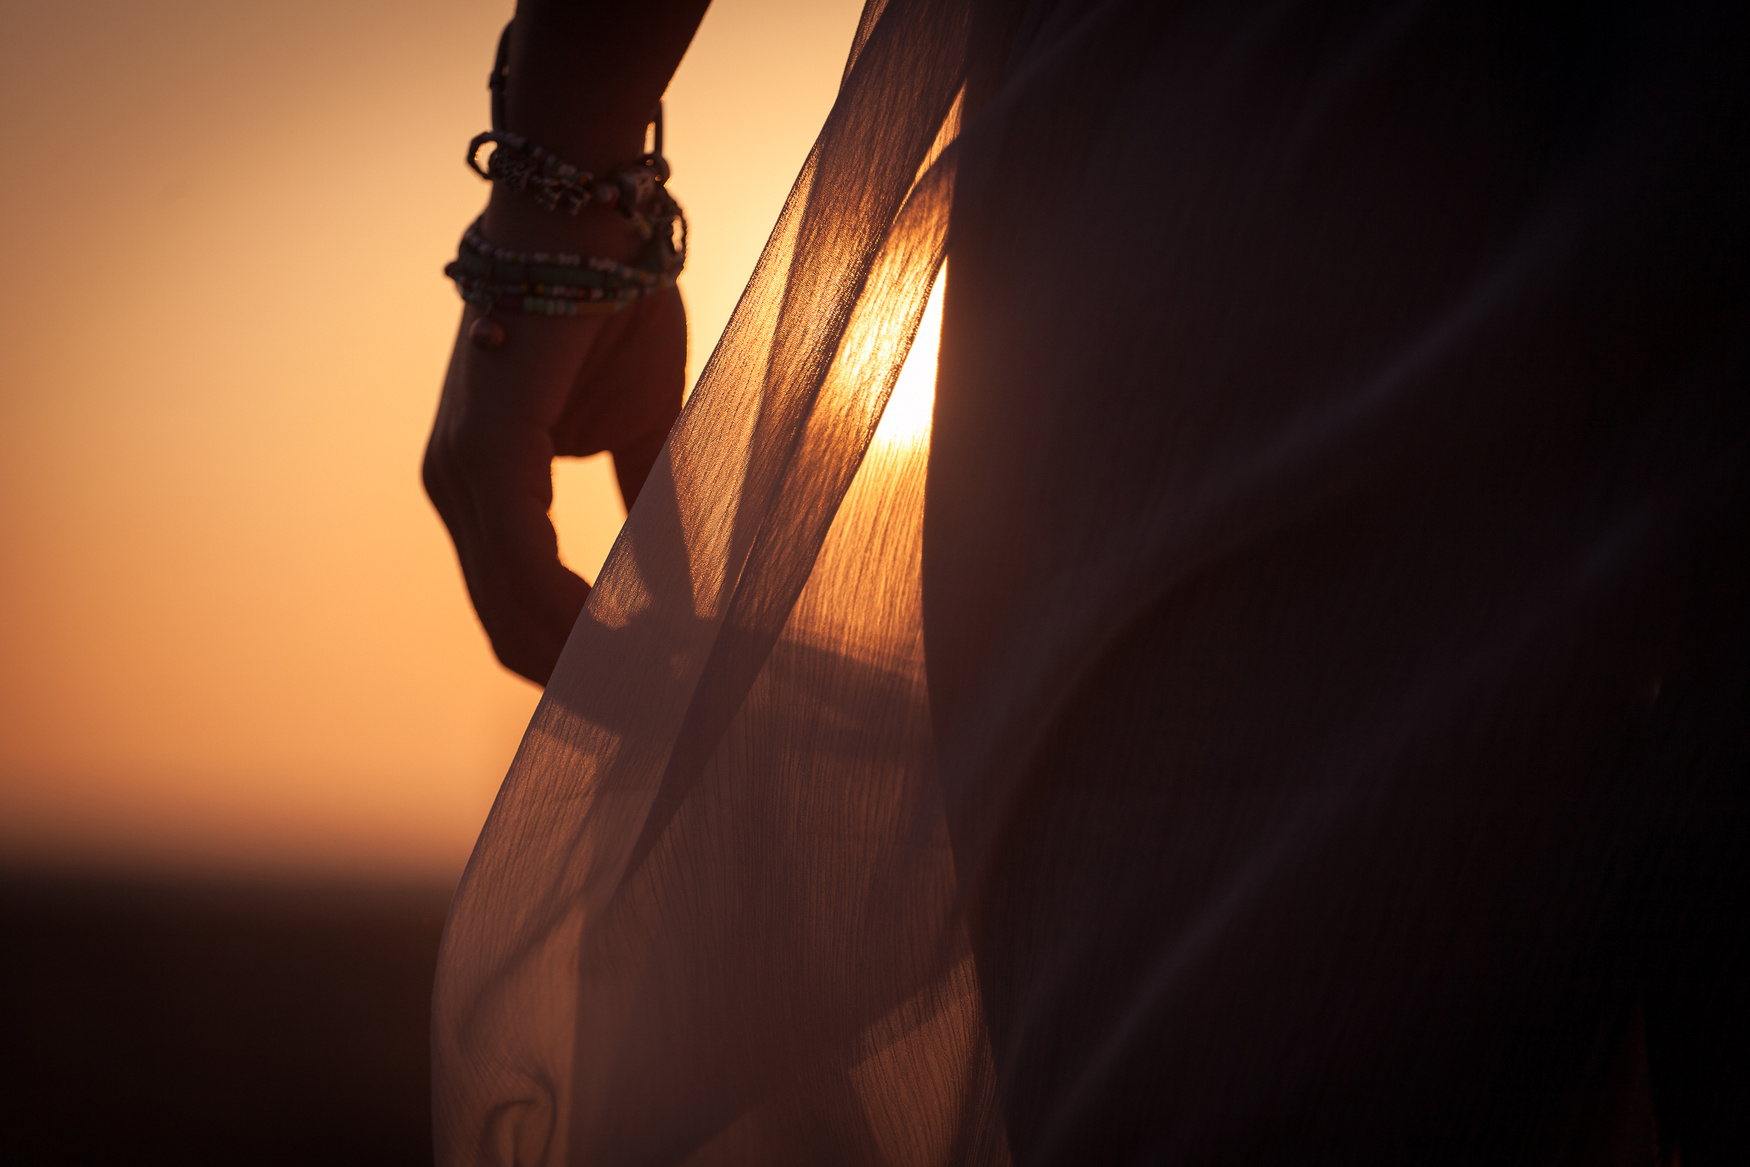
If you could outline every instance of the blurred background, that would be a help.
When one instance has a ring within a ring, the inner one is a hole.
[[[539,694],[496,664],[472,614],[445,534],[418,487],[418,465],[459,308],[441,269],[486,192],[461,161],[467,140],[487,124],[486,73],[510,4],[497,0],[66,1],[5,5],[0,81],[9,134],[0,157],[8,278],[0,279],[0,1042],[0,1159],[10,1163],[422,1162],[426,1159],[425,1002],[446,899]],[[667,96],[667,143],[694,240],[683,288],[690,312],[692,373],[710,352],[833,96],[861,6],[857,0],[717,0]],[[592,579],[624,516],[606,463],[592,458],[557,468],[555,516],[566,561]]]

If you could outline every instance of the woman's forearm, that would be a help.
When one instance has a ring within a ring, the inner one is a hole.
[[[597,172],[642,153],[646,126],[704,14],[709,0],[647,0],[633,5],[622,0],[522,0],[517,5],[510,46],[510,77],[506,97],[507,127],[585,169]]]
[[[519,0],[510,40],[504,126],[585,170],[597,173],[642,154],[647,124],[707,9],[709,0],[648,0],[635,4],[597,0]],[[600,254],[625,253],[635,242],[614,213],[589,209],[576,218],[540,210],[525,196],[495,187],[485,226],[495,241],[508,246],[570,246]]]

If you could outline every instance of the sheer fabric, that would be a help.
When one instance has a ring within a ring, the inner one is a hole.
[[[935,773],[923,669],[919,573],[925,443],[910,437],[871,443],[943,258],[954,171],[950,153],[968,29],[965,6],[893,0],[866,10],[838,100],[745,294],[606,565],[513,764],[454,903],[435,998],[436,1108],[440,1161],[454,1163],[1002,1162],[1003,1148]]]
[[[1039,0],[966,4],[891,0],[866,12],[840,96],[751,284],[597,584],[495,806],[453,907],[435,1000],[439,1160],[453,1164],[1650,1162],[1653,1095],[1689,1166],[1744,1159],[1746,826],[1746,373],[1750,371],[1747,18],[1731,6]],[[948,244],[953,239],[935,417],[928,444],[881,440],[881,411]]]

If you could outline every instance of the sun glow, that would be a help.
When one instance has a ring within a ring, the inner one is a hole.
[[[942,298],[945,279],[938,275],[912,347],[904,364],[874,439],[878,445],[903,446],[927,442],[931,424],[942,313]]]
[[[489,114],[483,79],[512,0],[309,0],[293,6],[201,0],[11,5],[0,51],[0,98],[14,112],[0,193],[13,270],[31,275],[0,286],[0,676],[0,862],[91,862],[283,872],[376,872],[451,878],[461,867],[539,694],[497,666],[471,609],[447,536],[419,488],[419,462],[455,332],[459,303],[441,268],[487,193],[459,156]],[[715,0],[666,97],[666,144],[691,225],[690,263],[683,279],[695,376],[737,301],[837,93],[862,0]],[[556,483],[566,558],[592,579],[623,516],[610,465],[564,459]],[[32,176],[71,142],[104,162],[104,183],[45,183]],[[140,294],[90,296],[90,271]],[[202,142],[198,166],[164,142]]]

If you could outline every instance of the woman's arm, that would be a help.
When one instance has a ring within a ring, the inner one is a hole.
[[[635,499],[680,409],[687,335],[678,293],[671,290],[642,298],[612,315],[563,317],[495,312],[505,338],[497,348],[479,348],[467,339],[481,309],[466,305],[424,462],[424,485],[454,541],[472,601],[502,664],[538,683],[546,682],[588,593],[588,584],[560,564],[550,519],[552,458],[610,451],[627,506]],[[642,155],[646,126],[705,11],[708,0],[656,0],[639,5],[583,0],[526,0],[518,5],[510,43],[504,127],[595,174]],[[482,227],[492,243],[519,250],[564,251],[629,261],[643,243],[626,219],[612,210],[592,206],[576,216],[542,210],[527,196],[495,184]]]
[[[643,154],[646,130],[659,101],[707,9],[709,0],[657,0],[636,4],[581,0],[525,0],[517,5],[509,47],[509,79],[505,94],[506,129],[521,135],[569,162],[596,174]],[[606,211],[590,211],[576,217],[543,211],[524,195],[494,187],[485,226],[495,242],[521,250],[567,242],[566,251],[587,250],[586,242],[626,251],[630,240],[623,218]]]

